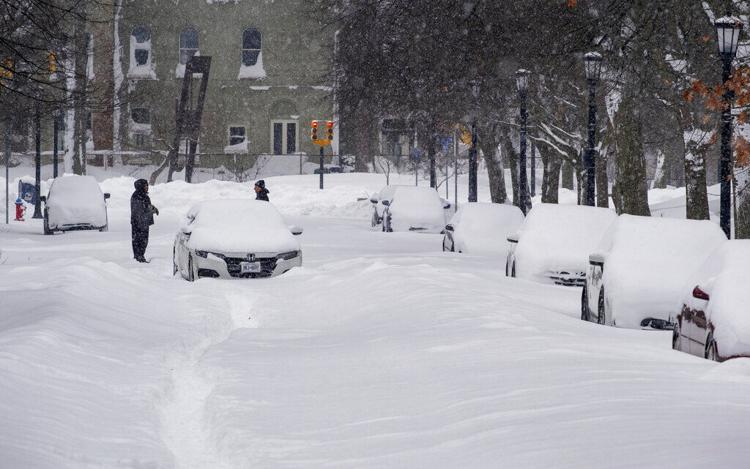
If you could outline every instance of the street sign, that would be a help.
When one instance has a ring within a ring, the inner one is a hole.
[[[419,162],[421,158],[422,154],[422,150],[416,147],[411,150],[410,154],[410,158],[414,161]]]
[[[453,147],[453,138],[454,137],[451,136],[447,137],[443,137],[441,140],[441,144],[443,153],[447,154],[449,150]]]

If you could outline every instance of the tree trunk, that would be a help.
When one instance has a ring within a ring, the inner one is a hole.
[[[650,216],[646,175],[645,157],[644,157],[640,117],[635,108],[636,104],[632,97],[624,97],[615,119],[615,137],[617,144],[617,151],[615,160],[616,166],[615,176],[617,189],[616,204],[619,213],[637,215]]]
[[[504,170],[502,154],[499,149],[497,140],[488,135],[480,141],[479,145],[481,149],[488,172],[491,198],[493,203],[505,203],[507,200],[507,193],[505,185]]]
[[[735,222],[735,237],[739,239],[750,239],[750,174],[748,171],[749,168],[742,168],[745,170],[739,172],[736,176],[735,184],[736,186],[736,206],[737,214]]]
[[[73,172],[76,174],[86,174],[86,150],[88,113],[86,107],[87,83],[87,44],[86,27],[84,16],[83,3],[77,6],[77,17],[75,25],[74,46],[74,72],[76,81],[74,99],[75,112],[74,135],[74,151]]]
[[[561,184],[564,189],[573,190],[575,189],[575,170],[573,165],[568,161],[562,161],[562,167]]]
[[[430,187],[437,189],[436,160],[436,141],[437,137],[434,133],[430,132],[428,137],[427,148],[428,155],[429,161],[429,169]]]
[[[502,147],[504,151],[504,158],[509,164],[511,176],[512,188],[513,193],[512,198],[513,205],[520,206],[519,197],[519,186],[518,182],[519,168],[519,156],[514,147],[511,138],[507,133],[503,133],[502,138]]]
[[[562,160],[556,150],[550,148],[545,145],[539,145],[538,147],[544,167],[542,185],[542,203],[558,203],[560,178]]]
[[[685,164],[686,200],[686,216],[689,219],[700,220],[706,220],[710,219],[708,203],[705,161],[705,150],[696,138],[697,132],[693,130],[684,130],[685,152],[685,156],[684,160]]]
[[[607,170],[608,148],[603,146],[601,152],[597,153],[595,162],[596,166],[595,168],[596,174],[596,194],[597,206],[607,208],[609,207],[609,186]]]

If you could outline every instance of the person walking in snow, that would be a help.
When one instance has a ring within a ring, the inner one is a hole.
[[[266,188],[264,180],[258,180],[255,184],[254,189],[256,196],[256,200],[269,201],[268,193],[269,195],[270,191]]]
[[[148,193],[149,188],[148,181],[144,179],[139,179],[134,182],[135,190],[131,197],[131,217],[132,239],[132,248],[135,260],[139,262],[148,262],[145,258],[145,253],[148,243],[150,226],[154,224],[153,214],[159,215],[158,209],[152,205]]]

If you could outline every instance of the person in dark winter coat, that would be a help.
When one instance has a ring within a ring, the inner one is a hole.
[[[256,194],[256,200],[269,201],[268,195],[270,192],[265,186],[264,180],[260,180],[255,183],[254,190]]]
[[[134,183],[135,191],[131,197],[131,217],[132,239],[132,246],[134,257],[138,262],[147,262],[144,256],[148,243],[150,226],[154,224],[154,214],[159,215],[158,209],[152,205],[148,193],[149,186],[147,180],[143,179],[139,179]]]

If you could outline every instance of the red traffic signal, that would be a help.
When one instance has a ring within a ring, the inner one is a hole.
[[[330,141],[332,141],[334,136],[333,132],[334,122],[332,121],[328,121],[326,122],[327,132],[327,136],[326,138]]]
[[[318,127],[318,122],[317,120],[313,120],[311,124],[311,138],[313,141],[318,140],[318,133],[317,135]]]

